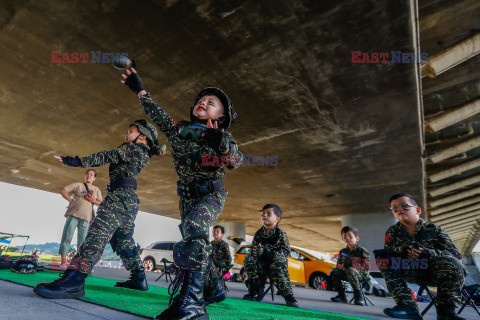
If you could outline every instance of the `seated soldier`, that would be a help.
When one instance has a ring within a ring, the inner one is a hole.
[[[248,300],[255,300],[260,301],[263,297],[263,288],[265,284],[267,275],[270,273],[277,284],[280,292],[284,298],[287,306],[298,307],[297,302],[293,295],[288,270],[288,257],[290,253],[290,246],[286,232],[280,229],[277,225],[281,219],[282,213],[280,207],[274,204],[266,204],[262,210],[262,220],[263,226],[255,233],[252,245],[252,252],[244,259],[245,270],[248,277],[246,283],[249,293],[242,298]]]
[[[357,245],[357,241],[359,241],[358,231],[355,227],[346,226],[341,229],[342,240],[346,243],[346,248],[340,250],[337,262],[337,266],[330,274],[334,286],[338,293],[336,297],[330,298],[334,302],[347,302],[345,291],[342,280],[348,281],[352,286],[354,293],[354,301],[355,305],[366,305],[361,291],[361,282],[362,282],[369,278],[368,272],[369,266],[369,253],[366,249]]]
[[[397,305],[393,308],[384,308],[384,313],[395,318],[410,319],[422,319],[407,283],[425,284],[437,286],[437,319],[441,320],[452,319],[463,319],[455,311],[455,303],[461,301],[461,290],[466,274],[466,270],[461,261],[462,257],[458,250],[448,235],[441,227],[420,218],[421,209],[410,195],[405,193],[393,195],[389,200],[390,208],[399,222],[388,229],[385,236],[385,250],[380,250],[380,257],[388,258],[388,263],[379,265],[380,270],[386,282],[389,291]]]

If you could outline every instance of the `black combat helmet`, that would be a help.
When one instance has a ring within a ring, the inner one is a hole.
[[[220,89],[215,87],[207,87],[202,90],[198,93],[196,97],[193,105],[190,110],[190,118],[192,122],[197,122],[201,123],[205,122],[199,119],[193,114],[193,110],[195,106],[202,97],[206,95],[213,95],[219,98],[223,105],[224,109],[224,116],[219,118],[220,122],[219,127],[221,128],[228,129],[234,121],[237,115],[233,107],[233,104],[230,99],[228,95]]]
[[[16,260],[11,269],[11,272],[25,274],[35,274],[38,267],[37,258],[33,256],[29,255],[30,256],[23,256]]]
[[[158,133],[154,125],[145,120],[141,119],[140,120],[136,120],[129,125],[129,127],[136,126],[141,134],[143,134],[147,137],[148,145],[151,150],[150,155],[158,155],[162,153],[167,149],[165,145],[160,146],[157,139]],[[137,140],[135,139],[134,143]]]

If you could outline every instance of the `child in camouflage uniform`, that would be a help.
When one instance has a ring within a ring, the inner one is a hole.
[[[224,235],[224,227],[220,225],[216,225],[213,229],[214,240],[212,243],[213,248],[212,253],[212,261],[217,270],[217,274],[221,274],[221,275],[225,274],[228,270],[227,268],[232,265],[232,261],[229,246],[226,242],[222,239]]]
[[[345,289],[342,283],[342,280],[347,280],[352,286],[354,293],[354,303],[357,305],[365,305],[365,302],[361,293],[361,283],[369,278],[368,272],[369,268],[369,253],[366,249],[357,245],[359,238],[357,228],[346,226],[341,229],[342,240],[346,243],[346,248],[341,249],[339,253],[339,257],[337,261],[337,266],[330,274],[334,286],[338,293],[336,297],[330,298],[334,302],[341,302],[346,303],[347,301],[345,293]]]
[[[123,83],[139,96],[142,107],[147,114],[166,136],[172,148],[172,155],[175,168],[179,177],[177,184],[177,193],[180,197],[179,205],[181,222],[180,227],[183,239],[174,246],[174,262],[181,270],[172,284],[173,289],[181,286],[180,293],[174,297],[171,304],[156,319],[182,320],[201,319],[208,319],[204,303],[219,302],[225,299],[225,293],[217,278],[216,282],[205,283],[205,274],[212,271],[213,266],[211,259],[212,245],[208,242],[209,228],[218,218],[224,206],[227,195],[222,180],[225,176],[225,167],[230,170],[236,169],[243,162],[243,156],[239,151],[236,142],[227,130],[233,122],[236,116],[232,103],[228,95],[218,88],[204,88],[196,97],[193,105],[190,109],[190,121],[174,121],[160,106],[156,104],[145,90],[141,79],[132,67],[123,78]],[[208,163],[203,160],[209,159]]]
[[[385,236],[385,250],[380,250],[376,255],[380,258],[389,258],[388,265],[380,264],[379,268],[386,282],[388,288],[397,306],[393,308],[385,308],[384,313],[395,318],[412,319],[422,319],[410,290],[407,286],[407,282],[421,284],[433,285],[437,286],[437,319],[441,320],[452,319],[462,319],[455,311],[455,302],[461,301],[461,290],[466,274],[466,270],[461,261],[462,257],[458,250],[448,235],[441,227],[420,218],[422,211],[413,198],[405,193],[393,195],[389,200],[392,211],[399,222],[388,229]]]
[[[243,297],[243,299],[261,301],[264,295],[263,291],[267,275],[271,274],[279,289],[279,293],[284,297],[287,306],[298,307],[297,301],[294,297],[289,275],[288,270],[288,258],[290,254],[290,246],[286,232],[279,228],[278,224],[281,219],[282,212],[279,206],[274,204],[266,204],[261,211],[263,226],[255,233],[250,254],[246,256],[244,261],[245,271],[248,277],[246,283],[249,293]]]
[[[222,285],[219,285],[220,276],[221,277],[224,275],[232,265],[232,261],[230,253],[229,246],[222,238],[224,235],[224,227],[218,225],[213,228],[213,233],[214,241],[210,244],[212,244],[212,249],[211,262],[214,266],[208,266],[207,268],[208,272],[205,276],[205,281],[204,292],[210,290],[212,287],[215,288]],[[207,295],[203,294],[205,295],[205,304],[206,306],[212,303],[217,302],[218,299],[212,299],[213,297],[211,294]]]
[[[139,256],[139,248],[133,239],[134,227],[134,221],[139,208],[139,200],[135,192],[137,185],[136,179],[145,166],[150,162],[150,158],[154,155],[165,154],[165,145],[160,149],[157,139],[157,131],[153,125],[144,120],[138,120],[130,124],[125,142],[117,148],[107,151],[103,151],[84,157],[54,157],[66,165],[74,167],[98,167],[110,163],[109,169],[110,183],[107,188],[108,194],[98,208],[96,217],[90,226],[85,240],[72,260],[66,272],[58,279],[50,283],[40,283],[35,286],[34,292],[42,297],[59,299],[81,297],[85,294],[84,285],[85,279],[101,256],[107,243],[111,244],[112,248],[121,258],[127,270],[131,271],[130,281],[122,282],[117,282],[115,286],[146,291],[148,288],[142,263]]]

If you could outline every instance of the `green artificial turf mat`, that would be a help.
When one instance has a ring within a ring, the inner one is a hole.
[[[147,317],[152,318],[168,306],[169,298],[166,287],[149,286],[149,291],[146,292],[114,287],[116,280],[91,276],[86,279],[85,290],[86,294],[81,300]],[[368,319],[353,316],[303,309],[299,309],[278,305],[228,298],[221,303],[209,305],[207,310],[211,320],[307,320],[314,319],[337,320]],[[0,279],[31,286],[41,282],[49,282],[59,278],[59,273],[50,271],[38,272],[33,275],[12,273],[8,270],[0,270]]]

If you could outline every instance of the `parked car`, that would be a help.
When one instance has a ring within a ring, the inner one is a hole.
[[[335,268],[336,264],[329,262],[322,258],[306,252],[296,247],[291,247],[290,255],[288,258],[288,268],[291,281],[293,284],[308,285],[314,289],[325,290],[332,290],[332,284],[329,275],[333,268]],[[234,256],[234,266],[232,269],[233,273],[238,273],[237,279],[244,279],[244,260],[246,255],[250,253],[251,249],[251,245],[243,245],[236,253]]]
[[[172,241],[165,242],[156,242],[150,245],[146,248],[141,248],[139,253],[145,269],[147,271],[152,271],[163,268],[164,264],[161,262],[164,258],[169,261],[173,261],[173,247],[176,242]]]

